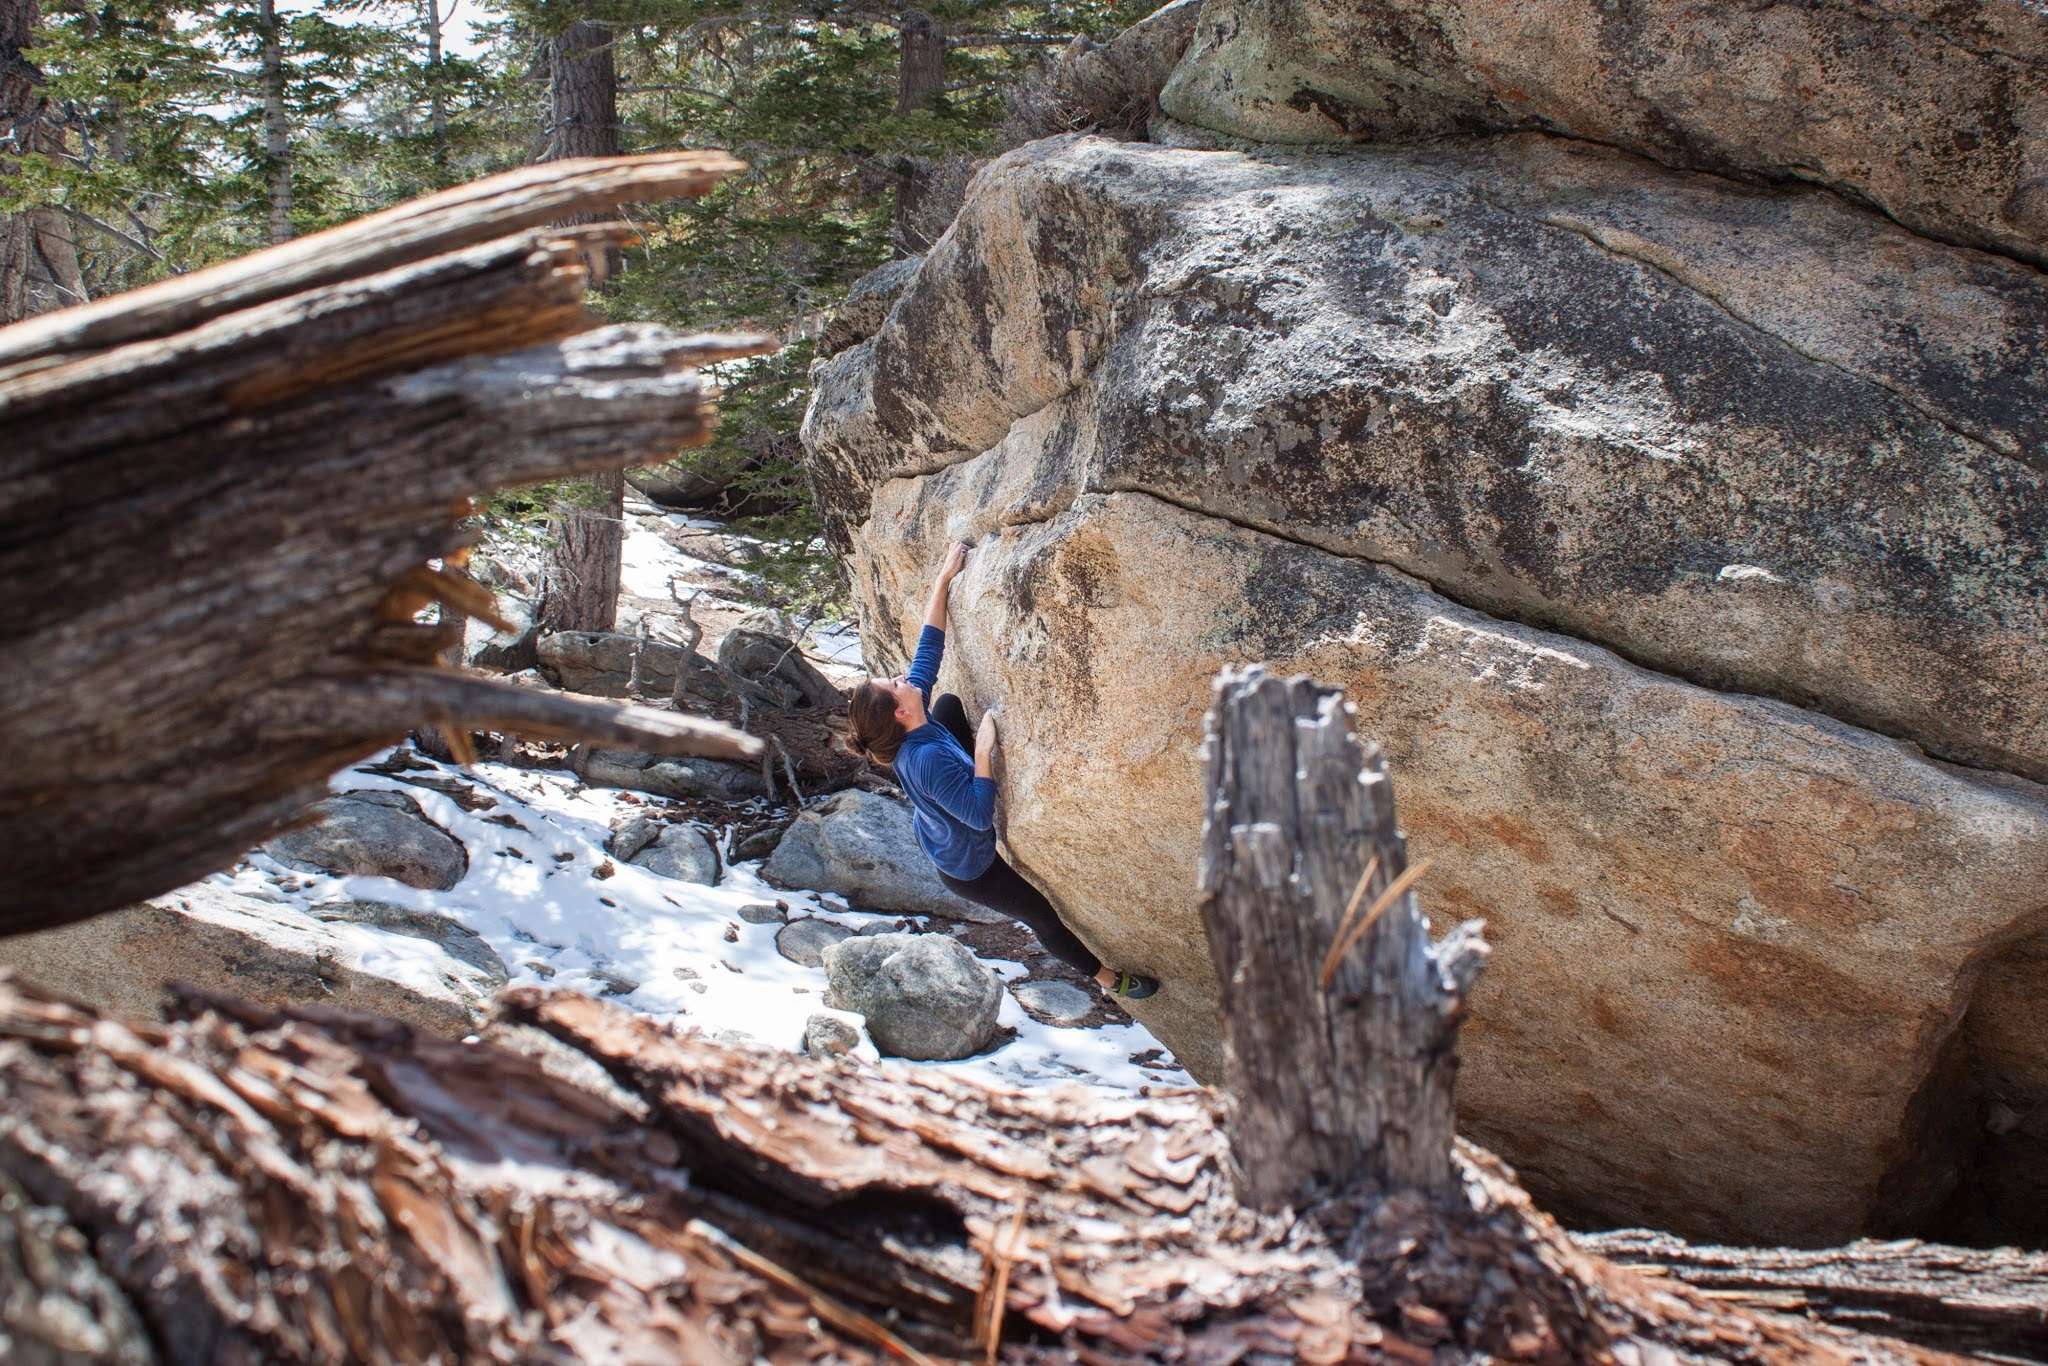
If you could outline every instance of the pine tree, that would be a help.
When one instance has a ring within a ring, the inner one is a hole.
[[[807,375],[819,322],[852,282],[893,255],[922,253],[950,221],[976,160],[996,150],[1008,89],[1034,69],[1048,48],[1122,24],[1153,7],[1145,2],[1022,5],[966,0],[908,8],[800,3],[796,0],[608,0],[604,3],[514,0],[508,9],[531,33],[558,33],[569,22],[601,26],[613,36],[622,150],[718,145],[745,157],[753,168],[701,202],[648,207],[635,217],[644,237],[597,305],[613,316],[696,326],[746,325],[787,338],[782,354],[732,368],[718,440],[677,463],[728,489],[721,508],[786,550],[767,567],[787,598],[835,595],[794,433],[808,397]]]

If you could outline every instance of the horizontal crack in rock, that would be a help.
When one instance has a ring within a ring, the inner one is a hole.
[[[1266,522],[1224,514],[1195,502],[1134,483],[1114,482],[1073,491],[1062,504],[1040,516],[1004,519],[1003,527],[1045,525],[1069,511],[1081,493],[1130,494],[1145,497],[1193,515],[1403,576],[1455,606],[1495,621],[1520,626],[1603,650],[1634,667],[1666,679],[1725,696],[1754,699],[1848,727],[1866,735],[1911,745],[1930,761],[1978,780],[1978,776],[2020,784],[2038,800],[2048,804],[2048,787],[2014,771],[1954,759],[1910,736],[1883,729],[1821,704],[1821,699],[1803,700],[1789,696],[1720,686],[1618,645],[1553,622],[1521,617],[1467,598],[1405,563],[1333,546]]]

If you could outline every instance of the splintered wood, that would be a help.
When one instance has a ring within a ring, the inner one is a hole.
[[[1412,891],[1425,866],[1409,867],[1383,755],[1354,738],[1342,693],[1301,678],[1281,679],[1255,667],[1219,676],[1207,722],[1208,803],[1200,877],[1204,917],[1222,991],[1227,1066],[1238,1107],[1231,1127],[1246,1199],[1270,1209],[1367,1184],[1381,1190],[1452,1194],[1456,1032],[1467,993],[1489,952],[1474,921],[1434,945]]]
[[[741,164],[719,153],[679,152],[538,166],[468,185],[219,266],[0,331],[0,596],[10,604],[0,635],[0,820],[11,854],[0,874],[0,933],[39,928],[117,908],[212,872],[300,815],[335,769],[421,725],[505,727],[667,753],[759,760],[762,744],[723,725],[531,692],[434,668],[456,643],[449,630],[411,620],[427,604],[490,620],[498,616],[487,592],[428,563],[465,547],[456,519],[474,493],[664,459],[710,438],[715,389],[688,368],[774,350],[770,339],[733,333],[689,338],[649,325],[602,326],[583,306],[587,246],[627,240],[622,225],[540,226],[634,201],[702,193]]]
[[[90,1250],[106,1282],[84,1292],[101,1321],[141,1323],[162,1362],[902,1362],[1383,1362],[1544,1361],[1931,1362],[1938,1354],[1714,1301],[1669,1279],[1647,1279],[1577,1250],[1478,1149],[1455,1154],[1469,1218],[1449,1224],[1420,1197],[1368,1201],[1337,1211],[1256,1211],[1235,1198],[1220,1098],[1203,1090],[1121,1099],[1077,1088],[1019,1093],[926,1070],[818,1062],[788,1052],[718,1043],[571,993],[511,991],[482,1043],[456,1044],[373,1018],[309,1007],[276,1014],[192,993],[179,996],[167,1025],[122,1024],[0,977],[0,1174],[23,1194],[0,1204],[0,1236],[32,1224],[45,1242]],[[69,1319],[0,1302],[0,1330],[31,1352]],[[1472,1323],[1500,1325],[1482,1345]]]

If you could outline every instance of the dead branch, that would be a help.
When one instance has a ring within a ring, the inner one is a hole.
[[[737,164],[717,153],[686,153],[555,164],[482,181],[218,267],[0,332],[0,505],[8,508],[8,536],[0,541],[0,590],[13,605],[0,629],[0,820],[16,853],[0,878],[0,933],[66,922],[166,891],[220,867],[279,828],[323,792],[329,772],[425,723],[522,725],[539,734],[633,740],[643,750],[759,756],[758,743],[712,724],[684,725],[416,673],[447,641],[413,627],[427,607],[498,619],[488,592],[428,564],[467,543],[457,512],[474,493],[549,478],[611,472],[709,439],[713,388],[684,366],[773,349],[770,340],[723,334],[689,339],[649,325],[602,327],[583,309],[585,247],[621,239],[618,224],[535,230],[530,225],[631,201],[700,192]]]

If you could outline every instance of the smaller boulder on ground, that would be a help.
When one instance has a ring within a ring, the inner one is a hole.
[[[892,934],[849,938],[825,950],[823,962],[829,982],[827,1005],[861,1014],[880,1053],[917,1060],[950,1060],[970,1056],[984,1049],[996,1035],[1002,991],[998,978],[966,949],[947,935]]]
[[[780,614],[756,612],[751,614],[726,632],[717,646],[717,661],[732,674],[777,693],[779,705],[785,708],[812,708],[829,713],[843,710],[847,704],[845,696],[810,662],[793,639],[794,630]]]
[[[663,828],[661,822],[648,815],[633,815],[623,819],[615,826],[605,844],[606,851],[616,858],[631,860],[657,838]]]
[[[840,893],[866,909],[926,915],[978,923],[1002,923],[1007,918],[952,893],[915,840],[911,808],[902,801],[859,789],[848,789],[803,812],[790,827],[763,868],[763,877],[775,886]]]
[[[716,885],[720,878],[720,864],[717,850],[704,830],[692,824],[677,824],[666,826],[627,861],[665,877],[709,886]]]
[[[501,590],[494,595],[498,610],[512,623],[511,631],[500,631],[479,618],[471,617],[465,620],[464,658],[470,667],[505,674],[519,673],[537,666],[538,621],[534,603],[531,599]]]
[[[825,1012],[817,1012],[807,1017],[801,1049],[806,1055],[820,1060],[850,1054],[860,1044],[860,1031],[842,1017]]]
[[[339,794],[316,803],[317,822],[272,838],[261,847],[266,855],[290,866],[340,875],[381,876],[430,891],[452,889],[467,872],[468,858],[463,845],[425,817],[415,800],[399,792],[364,789]]]
[[[822,955],[827,948],[853,936],[851,931],[841,925],[814,917],[807,917],[787,922],[776,934],[775,943],[778,951],[784,958],[803,966],[817,967],[822,965]]]
[[[1010,984],[1009,991],[1031,1017],[1039,1022],[1059,1026],[1073,1026],[1082,1023],[1096,1009],[1096,999],[1087,991],[1068,982],[1039,980],[1028,980]]]

